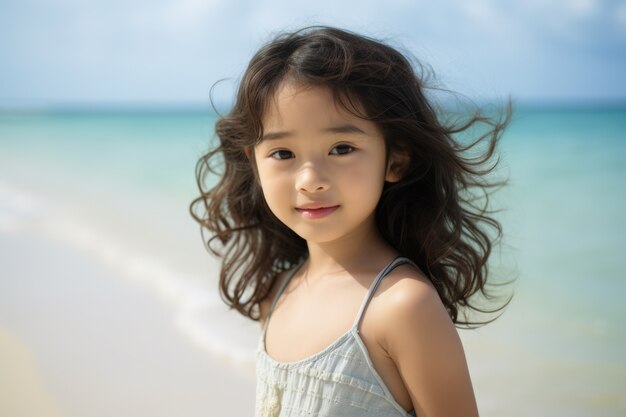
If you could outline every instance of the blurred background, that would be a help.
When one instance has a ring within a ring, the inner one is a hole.
[[[513,301],[497,321],[477,330],[460,330],[482,416],[620,416],[626,414],[625,260],[626,236],[626,7],[625,1],[569,0],[512,2],[494,1],[367,1],[267,2],[207,0],[149,1],[1,0],[0,5],[0,416],[93,416],[252,415],[254,404],[254,355],[259,335],[258,325],[229,312],[217,294],[218,263],[205,252],[198,227],[188,214],[188,205],[197,194],[194,174],[195,162],[209,146],[216,117],[209,100],[212,85],[215,105],[226,111],[251,54],[276,33],[316,24],[339,26],[386,41],[433,68],[436,86],[450,89],[493,109],[512,97],[516,106],[513,121],[501,140],[499,174],[510,183],[494,197],[504,229],[504,243],[492,262],[496,276],[515,279]]]

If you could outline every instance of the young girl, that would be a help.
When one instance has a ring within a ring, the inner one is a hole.
[[[469,298],[485,291],[488,258],[494,235],[499,238],[500,226],[476,200],[474,190],[485,191],[489,184],[483,176],[493,168],[481,168],[491,158],[497,140],[510,117],[510,109],[502,123],[477,115],[460,128],[442,123],[424,94],[422,82],[406,58],[392,48],[378,41],[334,28],[315,27],[279,36],[255,53],[243,77],[233,109],[215,125],[220,144],[198,162],[197,176],[202,195],[191,204],[192,215],[212,235],[206,246],[223,259],[220,280],[221,295],[232,308],[261,323],[263,329],[257,356],[257,417],[294,416],[476,416],[477,408],[463,350],[455,325],[474,324],[458,313],[475,308]],[[492,128],[468,146],[459,143],[452,136],[484,121]],[[483,139],[490,145],[480,157],[464,155]],[[218,184],[209,189],[204,185],[208,175],[220,175]]]

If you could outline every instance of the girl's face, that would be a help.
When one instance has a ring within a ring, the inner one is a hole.
[[[301,237],[309,242],[325,243],[350,236],[361,236],[375,229],[374,212],[381,195],[385,180],[396,181],[395,175],[386,172],[386,163],[385,141],[378,127],[372,122],[360,119],[341,108],[334,100],[330,89],[322,87],[311,87],[285,82],[278,89],[274,98],[269,104],[262,121],[264,130],[262,141],[254,149],[254,155],[264,196],[268,205],[276,217]]]

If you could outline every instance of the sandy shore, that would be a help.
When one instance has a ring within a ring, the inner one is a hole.
[[[204,351],[190,344],[175,327],[170,313],[164,305],[136,287],[114,275],[113,271],[60,242],[25,236],[0,234],[0,263],[3,267],[0,282],[0,370],[0,415],[16,417],[27,416],[148,416],[153,417],[164,416],[253,415],[254,380],[250,373],[211,357]]]
[[[2,376],[0,376],[0,415],[7,416],[26,416],[55,417],[63,415],[56,400],[45,385],[34,356],[23,342],[4,329],[0,329],[0,369],[2,369]]]

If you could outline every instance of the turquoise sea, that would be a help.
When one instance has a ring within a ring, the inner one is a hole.
[[[504,227],[503,247],[494,259],[494,273],[515,278],[513,301],[497,321],[477,330],[461,330],[482,415],[626,416],[626,330],[626,255],[626,107],[536,107],[519,105],[501,143],[498,175],[509,177],[509,184],[494,196]],[[205,253],[197,225],[189,217],[188,204],[196,195],[194,164],[212,139],[215,116],[208,110],[170,111],[77,111],[0,113],[0,233],[40,236],[77,247],[170,305],[174,319],[191,343],[200,344],[209,354],[226,356],[234,362],[250,366],[258,332],[256,323],[249,323],[227,311],[217,297],[217,263]]]

